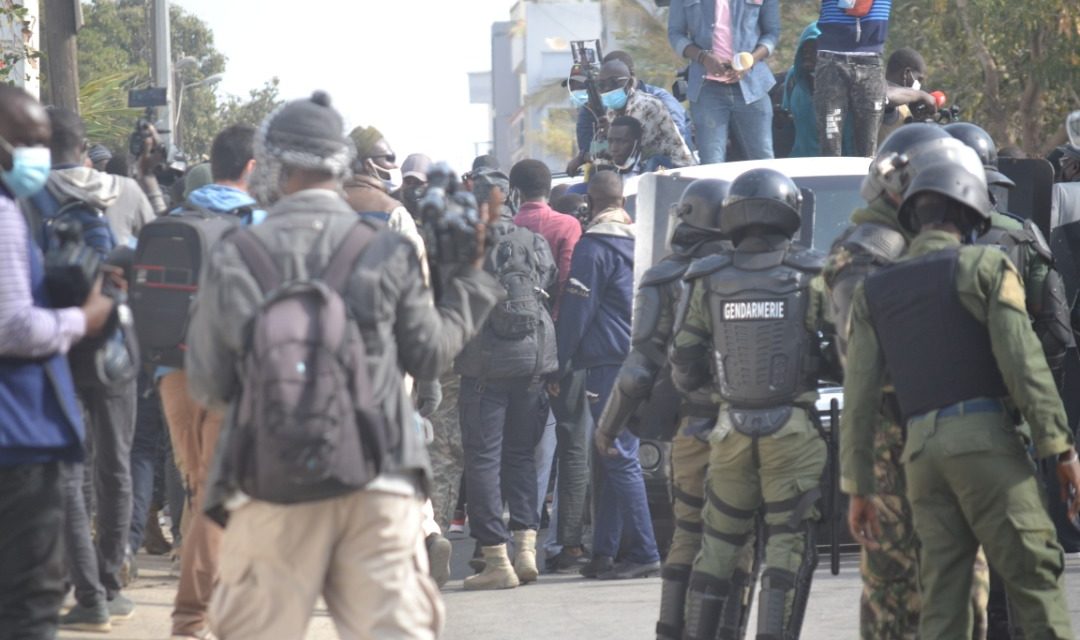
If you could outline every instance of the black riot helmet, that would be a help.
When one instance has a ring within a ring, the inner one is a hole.
[[[724,210],[721,222],[721,232],[730,237],[739,230],[752,226],[765,226],[774,228],[791,238],[799,228],[802,197],[800,190],[790,178],[776,170],[764,168],[748,170],[740,175],[732,182],[728,195],[723,204]]]
[[[899,223],[906,229],[917,233],[923,224],[931,222],[952,222],[965,232],[974,232],[981,235],[989,226],[992,207],[988,193],[985,175],[981,172],[975,173],[958,162],[944,162],[924,168],[914,177],[906,192],[898,214]],[[918,197],[925,194],[936,194],[943,197],[938,206],[919,208],[915,206],[921,201],[926,202]]]
[[[998,154],[996,144],[990,135],[983,128],[968,122],[956,122],[945,125],[944,130],[950,135],[975,151],[985,170],[988,184],[993,185],[999,185],[1011,188],[1015,187],[1015,183],[997,170],[998,162]]]
[[[689,184],[682,194],[677,210],[677,214],[681,223],[697,230],[709,232],[720,232],[721,226],[721,217],[724,201],[730,190],[731,183],[727,181],[718,179],[698,179]]]
[[[898,203],[910,178],[903,170],[907,160],[902,157],[919,147],[936,140],[950,139],[949,135],[940,125],[928,123],[911,123],[898,127],[881,144],[860,189],[860,194],[868,203],[888,193]]]

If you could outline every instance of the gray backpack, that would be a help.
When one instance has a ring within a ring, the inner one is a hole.
[[[387,443],[386,426],[374,406],[364,343],[342,294],[358,258],[376,233],[370,226],[362,222],[355,225],[335,251],[321,276],[284,282],[269,252],[250,230],[242,229],[226,237],[236,246],[266,297],[250,324],[243,364],[243,383],[235,422],[242,445],[235,448],[241,489],[254,498],[275,503],[298,503],[328,498],[361,488],[379,474]]]

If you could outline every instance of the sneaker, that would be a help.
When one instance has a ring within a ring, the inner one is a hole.
[[[621,561],[612,566],[608,571],[599,573],[596,577],[601,580],[616,580],[648,577],[659,573],[661,565],[659,561],[643,564]]]
[[[466,521],[466,516],[464,512],[460,511],[455,511],[448,530],[448,534],[464,534]]]
[[[134,612],[135,606],[132,600],[122,594],[117,593],[113,599],[108,601],[107,606],[111,622],[120,622],[128,620],[134,617]]]
[[[165,537],[161,527],[157,511],[151,511],[148,516],[143,543],[143,548],[151,555],[166,555],[171,551],[172,546]]]
[[[590,556],[582,547],[582,552],[575,555],[568,552],[567,548],[564,547],[560,552],[550,557],[545,559],[545,573],[572,573],[578,571],[590,562]]]
[[[97,632],[103,633],[111,631],[111,627],[109,611],[105,603],[102,602],[95,606],[87,607],[77,604],[70,609],[68,613],[60,618],[60,628],[67,630]]]
[[[580,575],[587,578],[597,578],[600,574],[605,573],[613,567],[613,562],[612,557],[596,555],[583,567],[579,571]]]
[[[120,585],[125,588],[132,584],[138,577],[138,568],[134,554],[130,550],[126,553],[124,561],[120,568],[119,577]]]

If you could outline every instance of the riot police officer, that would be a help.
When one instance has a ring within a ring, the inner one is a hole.
[[[721,230],[733,240],[734,251],[695,261],[686,275],[692,282],[685,319],[677,330],[670,352],[674,383],[683,393],[710,387],[722,400],[717,424],[710,436],[711,448],[703,523],[702,549],[695,560],[688,587],[684,639],[708,639],[734,636],[742,598],[733,581],[742,551],[754,530],[756,514],[764,507],[766,549],[759,606],[758,637],[785,638],[798,635],[817,558],[813,527],[819,517],[820,479],[827,459],[826,446],[813,420],[818,379],[829,377],[816,334],[829,331],[823,292],[811,282],[822,266],[822,254],[791,244],[800,223],[801,194],[791,179],[772,169],[752,169],[736,178],[724,203]]]
[[[862,547],[860,567],[863,589],[860,601],[860,637],[869,640],[893,640],[913,637],[917,629],[921,602],[918,584],[919,542],[912,523],[910,506],[905,496],[905,480],[900,460],[904,444],[904,432],[891,385],[882,391],[883,401],[873,422],[850,425],[858,430],[840,433],[842,490],[851,494],[850,515],[871,507],[878,513],[880,528],[877,548]],[[836,239],[821,273],[837,328],[837,342],[842,360],[846,355],[853,290],[872,272],[897,260],[905,251],[913,235],[899,224],[897,212],[904,190],[922,167],[942,161],[957,162],[977,172],[981,167],[974,153],[960,142],[950,137],[940,126],[920,123],[899,127],[883,143],[862,185],[861,194],[868,204],[852,213],[852,224]],[[988,572],[985,562],[976,562],[973,601],[976,621],[985,619]],[[873,451],[872,464],[860,468],[851,455],[857,449]],[[862,487],[871,476],[877,483],[872,506],[865,503],[866,492]]]
[[[1048,243],[1034,221],[1019,219],[1005,211],[1000,191],[994,196],[995,188],[1006,192],[1016,185],[997,170],[997,150],[994,141],[986,131],[974,124],[959,122],[945,125],[945,131],[975,151],[983,166],[994,207],[990,213],[990,228],[979,238],[978,243],[997,246],[1003,249],[1017,268],[1025,289],[1026,308],[1056,380],[1061,383],[1067,350],[1075,346],[1063,282],[1053,263],[1053,257]]]
[[[678,222],[671,239],[672,253],[643,274],[636,295],[631,352],[620,370],[615,387],[598,424],[595,439],[600,453],[604,454],[623,427],[635,423],[652,423],[645,428],[666,430],[665,439],[672,439],[673,510],[675,518],[675,530],[662,574],[663,583],[659,619],[656,630],[658,640],[678,640],[682,637],[684,604],[691,565],[701,545],[701,511],[704,504],[704,487],[709,455],[708,435],[716,421],[718,408],[707,389],[680,396],[672,385],[667,353],[674,331],[677,307],[686,287],[682,279],[694,259],[730,252],[731,246],[720,231],[723,199],[727,196],[730,184],[724,180],[702,179],[693,182],[686,188],[676,208]],[[749,577],[749,567],[743,567],[740,573]]]
[[[999,251],[960,245],[988,227],[991,207],[984,172],[949,162],[923,168],[912,180],[899,211],[899,221],[910,233],[918,232],[904,259],[871,275],[855,289],[845,382],[844,434],[874,420],[881,406],[883,384],[891,380],[908,439],[902,456],[916,531],[923,545],[920,578],[923,601],[918,636],[926,638],[970,638],[972,619],[966,603],[971,591],[971,565],[980,544],[1004,578],[1009,595],[1017,604],[1025,631],[1033,637],[1072,638],[1062,587],[1063,556],[1039,496],[1039,488],[1014,416],[1018,409],[1030,423],[1039,456],[1059,455],[1058,472],[1065,484],[1080,489],[1080,470],[1061,402],[1026,312],[1023,287],[1012,263]],[[853,531],[861,544],[876,547],[874,509],[860,512]],[[850,453],[865,470],[871,463],[872,451],[862,446]],[[1074,499],[1071,512],[1074,516],[1080,504]],[[866,481],[872,498],[874,479]]]

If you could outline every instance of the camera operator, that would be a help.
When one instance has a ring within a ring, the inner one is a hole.
[[[73,464],[64,475],[65,531],[77,603],[61,622],[63,628],[100,631],[110,629],[110,619],[131,617],[133,604],[119,593],[125,584],[120,574],[129,557],[127,541],[133,504],[130,459],[135,421],[137,357],[128,346],[133,340],[132,332],[119,328],[114,316],[105,339],[79,346],[68,358],[92,446],[92,482],[96,498],[96,536],[92,538],[81,464]],[[133,247],[140,229],[154,217],[148,201],[132,179],[103,173],[84,165],[88,147],[83,120],[71,110],[51,108],[47,110],[51,131],[50,145],[52,168],[44,188],[27,200],[25,206],[39,226],[48,268],[55,262],[66,263],[69,255],[77,257],[78,271],[96,268],[93,252],[100,261]],[[76,302],[86,288],[64,283]],[[84,275],[78,279],[89,280],[93,275]]]
[[[135,178],[139,187],[143,190],[151,205],[153,214],[158,216],[163,215],[168,211],[169,205],[164,196],[157,177],[157,171],[164,169],[168,153],[152,123],[141,117],[136,126],[136,131],[132,134],[129,146],[129,151],[135,160]]]
[[[934,97],[920,88],[926,75],[926,65],[924,59],[917,51],[907,47],[898,49],[891,54],[886,65],[885,77],[887,85],[886,90],[886,99],[878,140],[884,140],[893,130],[902,125],[907,118],[915,113],[934,114],[938,108]]]
[[[44,262],[14,198],[27,198],[43,188],[49,172],[49,115],[35,99],[20,89],[0,84],[0,325],[4,328],[0,335],[0,523],[0,625],[0,629],[17,637],[54,637],[65,590],[61,536],[64,515],[60,479],[63,465],[83,460],[83,426],[65,356],[67,349],[84,337],[102,333],[115,304],[96,286],[81,308],[51,309],[44,286]]]

